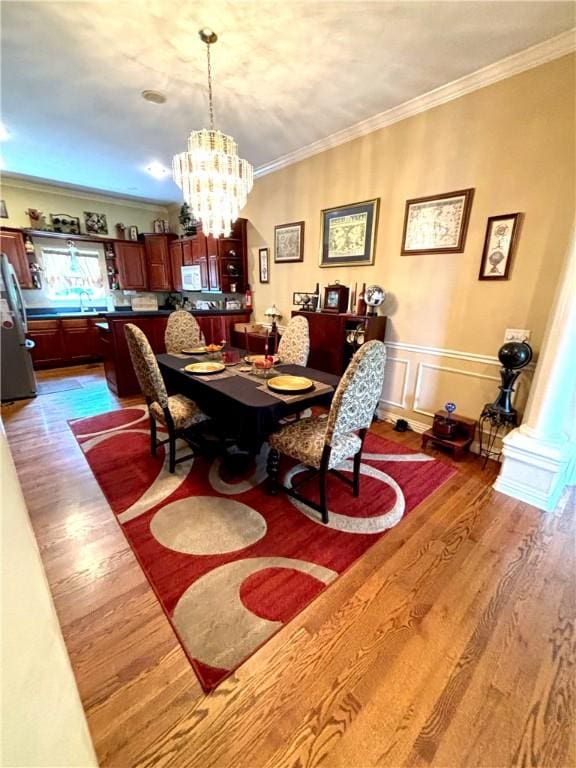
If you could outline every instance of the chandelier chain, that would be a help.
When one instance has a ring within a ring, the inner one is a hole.
[[[210,48],[210,43],[206,42],[207,58],[208,84],[209,106],[210,126],[210,130],[214,130],[214,117],[213,102],[212,79],[211,65]]]

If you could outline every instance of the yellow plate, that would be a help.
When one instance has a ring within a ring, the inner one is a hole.
[[[193,347],[180,350],[182,354],[195,355],[208,353],[207,352],[206,346],[200,346],[196,347]]]
[[[248,355],[244,358],[247,363],[251,364],[265,360],[265,355],[261,354],[257,354],[255,355]],[[278,355],[273,355],[272,357],[274,363],[278,363],[279,359]]]
[[[225,370],[225,365],[220,362],[200,362],[187,365],[184,370],[190,373],[197,374],[214,374]]]
[[[305,377],[288,375],[282,375],[271,378],[267,383],[267,386],[274,391],[293,394],[308,391],[314,387],[313,381]]]

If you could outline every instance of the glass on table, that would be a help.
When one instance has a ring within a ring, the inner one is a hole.
[[[221,352],[222,362],[227,366],[232,366],[238,364],[240,361],[240,352],[236,349],[229,349]]]

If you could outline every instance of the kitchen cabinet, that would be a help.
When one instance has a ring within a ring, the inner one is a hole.
[[[95,318],[58,318],[42,320],[29,320],[27,336],[36,344],[32,351],[32,357],[35,368],[44,368],[57,367],[93,361],[100,359],[100,350]]]
[[[14,269],[21,288],[34,288],[29,266],[29,258],[24,246],[24,236],[20,230],[4,229],[0,230],[0,246],[1,252],[5,253]]]
[[[194,264],[193,243],[192,239],[185,239],[183,240],[173,240],[169,245],[169,251],[172,279],[172,286],[174,290],[180,291],[183,289],[182,285],[181,266],[190,266]]]
[[[131,290],[146,290],[148,286],[146,266],[146,258],[143,244],[139,242],[117,241],[114,244],[114,249],[120,289]]]
[[[168,291],[172,289],[173,284],[171,263],[170,242],[173,236],[165,234],[145,234],[143,238],[146,261],[148,289],[152,291]]]

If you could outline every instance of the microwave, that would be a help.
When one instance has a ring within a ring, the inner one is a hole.
[[[187,291],[199,291],[202,289],[201,282],[200,265],[194,265],[190,266],[181,266],[182,290]]]

